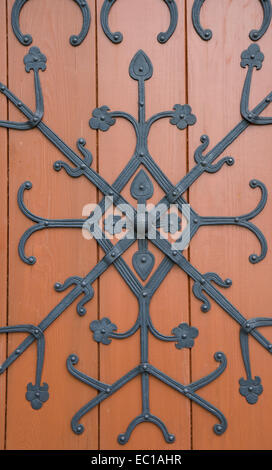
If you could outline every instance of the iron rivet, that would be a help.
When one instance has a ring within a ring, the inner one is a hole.
[[[246,323],[246,328],[250,328],[250,324],[248,323]]]
[[[226,279],[226,281],[225,281],[227,285],[231,285],[232,283],[231,279]]]
[[[144,371],[145,370],[147,370],[147,366],[148,367],[145,363],[143,366]]]
[[[35,395],[38,399],[40,397],[40,393],[38,392],[36,392]]]
[[[139,102],[139,103],[142,108],[144,106],[144,102],[142,101]]]
[[[117,41],[119,39],[119,35],[115,34],[114,37],[115,40]]]
[[[85,139],[81,138],[79,139],[79,143],[83,145],[84,144],[84,140]]]
[[[3,85],[1,85],[1,91],[4,91],[5,90],[5,86]]]
[[[222,431],[222,426],[218,425],[217,428],[218,431]]]
[[[105,116],[103,114],[100,118],[101,121],[105,121]]]
[[[106,331],[103,327],[103,329],[101,329],[101,333],[104,334],[106,333]]]
[[[76,358],[75,356],[72,356],[71,359],[72,362],[75,362]]]
[[[142,190],[144,190],[144,185],[142,183],[140,186],[139,184],[139,189]]]
[[[143,297],[147,297],[147,292],[145,290],[142,294]]]
[[[15,353],[18,355],[18,353],[19,355],[21,351],[19,350],[21,349],[16,349]]]
[[[44,223],[45,226],[48,226],[49,224],[48,220],[47,222],[46,220]]]
[[[173,256],[176,256],[177,255],[177,251],[175,249],[173,252]]]
[[[248,391],[251,392],[253,391],[253,387],[251,385],[249,388],[248,386]]]
[[[111,391],[110,387],[109,389],[108,387],[106,390],[106,393],[110,393]]]
[[[125,437],[124,436],[120,436],[120,441],[124,442],[125,441]],[[112,0],[108,0],[110,1]]]
[[[0,372],[4,369],[2,368],[4,367],[0,366]]]
[[[33,117],[33,121],[36,122],[38,121],[38,119],[35,115],[35,117]]]
[[[239,218],[237,217],[236,216],[234,220],[237,224],[239,222]]]
[[[207,162],[206,161],[202,161],[201,164],[203,167],[207,166]]]
[[[169,435],[169,439],[170,441],[174,441],[175,438],[174,435]],[[169,0],[169,2],[171,1],[173,0]]]
[[[80,168],[83,169],[87,168],[86,167],[86,165],[85,164],[81,164]]]
[[[22,102],[20,100],[17,104],[18,107],[21,107],[22,106]]]
[[[86,281],[83,281],[81,285],[84,287],[86,286]]]
[[[144,263],[146,262],[146,258],[144,255],[141,259],[141,262]]]
[[[77,428],[77,432],[81,432],[82,428],[82,427],[80,424]]]
[[[160,39],[162,42],[165,41],[165,37],[166,36],[162,35],[161,34]]]
[[[172,192],[173,196],[177,196],[177,191],[175,190]]]
[[[84,313],[84,308],[82,306],[80,309],[80,313]]]
[[[143,72],[143,67],[139,67],[139,72]]]
[[[36,335],[39,334],[39,330],[35,329],[34,332]]]
[[[203,277],[200,281],[200,282],[203,286],[205,284],[205,280]]]
[[[115,252],[112,252],[111,254],[111,258],[112,256],[113,258],[116,256]]]
[[[252,53],[250,57],[252,58],[250,59],[255,59],[255,55],[253,54]]]
[[[271,97],[268,97],[264,100],[268,103],[271,101],[270,98]]]
[[[189,392],[188,388],[184,388],[184,390],[183,390],[185,394]]]
[[[252,113],[248,113],[248,118],[251,119],[253,118],[253,114]]]
[[[75,37],[73,37],[72,41],[73,43],[77,43],[77,38]]]
[[[217,355],[218,359],[221,359],[222,358],[222,354],[220,353]]]
[[[144,152],[140,152],[139,156],[140,154],[140,157],[144,157],[145,156]]]
[[[252,259],[254,262],[257,258],[257,256],[256,255],[252,255]]]
[[[209,32],[207,31],[205,31],[205,37],[209,37]]]
[[[195,218],[193,221],[196,225],[198,223],[198,219]]]
[[[26,44],[28,41],[28,37],[26,35],[23,40]]]
[[[147,413],[146,415],[145,413],[144,418],[148,420],[149,419],[149,415]]]
[[[252,185],[254,185],[254,187],[257,183],[256,179],[255,181],[254,179],[252,182]]]
[[[207,305],[203,305],[202,307],[202,311],[207,311],[208,309]]]
[[[254,38],[257,38],[258,37],[258,33],[256,32],[254,32],[253,35]]]
[[[185,335],[184,333],[182,336],[182,339],[186,339],[187,337],[186,333]]]
[[[268,347],[269,350],[272,350],[272,345],[271,343]]]

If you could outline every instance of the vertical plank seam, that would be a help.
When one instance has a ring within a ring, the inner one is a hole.
[[[189,72],[188,68],[189,64],[188,53],[188,24],[187,19],[188,9],[187,0],[185,0],[184,5],[184,30],[185,42],[184,40],[185,48],[185,99],[187,104],[189,104],[189,87],[188,83],[189,77]],[[190,172],[189,171],[189,129],[187,126],[186,133],[186,173]],[[189,323],[191,326],[191,282],[188,276],[188,309]],[[192,401],[190,401],[190,445],[191,451],[193,448],[193,434],[192,411]],[[189,370],[190,384],[192,381],[192,352],[190,348],[189,353]],[[190,205],[190,191],[188,188],[187,195],[187,201]],[[189,263],[191,258],[190,247],[189,243],[188,250],[188,257]]]
[[[96,80],[96,107],[100,106],[98,103],[99,101],[98,96],[99,96],[98,67],[98,9],[97,0],[95,0],[95,64],[96,70],[95,68]],[[96,134],[96,160],[97,172],[99,173],[100,169],[99,160],[99,133],[97,129]],[[100,319],[100,277],[97,280],[97,318]],[[100,405],[99,403],[97,414],[98,421],[97,434],[97,445],[99,451],[101,446],[100,441]],[[98,380],[100,380],[100,346],[98,342],[97,347],[97,372]],[[100,256],[98,244],[96,244],[97,256],[97,264],[99,261]],[[96,193],[96,203],[100,202],[99,201],[99,191],[97,188]]]
[[[6,242],[7,244],[6,269],[6,325],[10,324],[9,323],[9,214],[9,152],[9,128],[6,132],[7,140],[7,174],[6,172],[7,180],[6,190],[7,192],[7,214],[6,212],[7,220],[7,225]],[[8,394],[8,370],[6,371],[5,392],[5,420],[4,443],[4,449],[7,450],[7,416]],[[8,0],[5,1],[6,8],[6,81],[8,87],[9,85],[9,80],[8,67],[9,63],[8,38]],[[6,357],[8,357],[8,335],[6,335]],[[7,102],[6,107],[7,120],[9,120],[9,106]]]

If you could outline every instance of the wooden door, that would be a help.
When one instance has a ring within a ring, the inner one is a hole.
[[[36,343],[31,344],[0,377],[0,449],[271,449],[270,425],[272,380],[268,345],[272,335],[270,328],[257,328],[268,339],[264,348],[249,334],[249,342],[252,376],[261,376],[263,392],[253,406],[239,392],[239,378],[246,378],[239,339],[240,325],[213,300],[209,313],[200,312],[201,303],[193,293],[194,280],[171,259],[168,274],[156,291],[150,303],[150,314],[155,328],[167,336],[180,325],[186,323],[200,331],[192,349],[175,347],[175,342],[160,341],[149,335],[149,363],[180,384],[187,385],[209,374],[219,366],[213,356],[218,351],[226,354],[227,366],[221,376],[198,391],[199,395],[223,413],[229,425],[221,436],[212,431],[218,419],[184,393],[184,388],[173,389],[150,373],[150,413],[159,417],[175,437],[175,442],[166,442],[161,430],[148,418],[135,428],[124,447],[116,438],[142,410],[140,374],[85,415],[80,422],[86,429],[78,435],[71,429],[71,418],[87,403],[96,397],[98,391],[74,377],[66,368],[67,357],[75,355],[80,359],[74,367],[88,376],[106,384],[112,384],[140,363],[140,332],[124,340],[113,339],[109,345],[94,342],[90,322],[107,318],[123,333],[131,328],[138,316],[138,300],[113,263],[92,284],[94,296],[85,306],[87,313],[81,317],[76,311],[77,300],[66,308],[45,332],[45,359],[41,381],[48,383],[50,397],[39,410],[34,410],[25,396],[27,383],[35,381]],[[76,48],[69,43],[69,36],[80,30],[82,21],[81,9],[71,0],[31,0],[23,7],[20,17],[21,31],[31,33],[34,43],[47,58],[47,70],[39,72],[44,102],[44,123],[80,156],[76,141],[83,137],[93,157],[91,168],[116,189],[115,182],[135,151],[135,133],[130,123],[120,118],[105,133],[90,127],[89,121],[95,108],[108,106],[110,111],[124,111],[138,118],[138,83],[129,76],[129,66],[137,51],[143,50],[153,64],[153,76],[145,82],[146,116],[170,110],[176,103],[189,104],[198,121],[181,130],[164,118],[154,123],[148,137],[148,149],[155,163],[168,178],[158,182],[149,174],[155,191],[150,202],[157,204],[165,194],[165,186],[169,191],[196,165],[194,154],[202,135],[209,135],[210,144],[204,155],[241,121],[240,102],[247,70],[240,67],[240,55],[251,43],[247,33],[262,23],[262,5],[255,0],[207,0],[201,11],[201,23],[212,28],[214,37],[206,42],[196,34],[191,17],[194,0],[177,0],[178,24],[173,36],[164,44],[157,42],[157,34],[169,27],[169,12],[164,2],[157,0],[118,0],[110,11],[110,31],[122,31],[123,41],[116,45],[105,36],[100,23],[100,14],[104,0],[87,0],[91,13],[91,27],[84,41]],[[101,201],[103,195],[84,175],[74,179],[64,170],[54,171],[54,162],[66,159],[38,128],[25,131],[0,128],[1,239],[0,326],[38,325],[70,291],[56,292],[54,285],[74,276],[83,279],[106,254],[94,239],[83,238],[81,229],[46,226],[32,235],[25,245],[26,257],[36,257],[36,264],[26,264],[19,258],[18,245],[22,234],[33,224],[18,207],[17,192],[22,183],[30,181],[33,188],[24,190],[24,203],[32,213],[47,220],[80,219],[87,215],[85,206]],[[260,189],[248,186],[252,179],[263,182],[268,190],[268,203],[252,222],[264,233],[268,243],[268,253],[260,263],[249,263],[248,255],[260,252],[254,233],[238,223],[200,227],[183,254],[185,261],[202,273],[215,272],[223,279],[232,278],[232,286],[226,290],[216,286],[246,319],[258,317],[272,318],[270,283],[272,262],[270,244],[272,227],[270,194],[272,170],[270,150],[271,126],[249,124],[223,154],[235,159],[235,165],[225,165],[216,173],[204,172],[182,195],[195,211],[203,217],[238,217],[253,210],[260,200]],[[11,26],[12,1],[0,0],[0,80],[31,110],[35,109],[33,71],[26,75],[23,59],[30,49],[17,41]],[[254,70],[250,96],[251,110],[271,92],[272,57],[271,52],[272,32],[271,27],[257,43],[266,57],[261,70]],[[19,332],[0,335],[0,365],[31,334]],[[1,120],[22,121],[22,112],[2,95],[0,101]],[[121,256],[138,281],[142,282],[132,266],[133,255],[138,249],[136,242]],[[149,241],[148,248],[155,257],[155,266],[145,285],[163,261],[165,253]],[[136,204],[130,193],[131,182],[138,171],[136,166],[121,195],[132,204]],[[267,101],[263,117],[272,113]]]

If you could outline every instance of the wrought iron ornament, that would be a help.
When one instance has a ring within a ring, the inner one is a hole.
[[[101,25],[105,34],[113,43],[117,44],[122,42],[123,38],[123,34],[120,32],[111,32],[108,21],[110,11],[112,7],[117,0],[104,0],[101,11]],[[176,28],[178,20],[178,11],[177,6],[175,0],[163,0],[167,6],[169,10],[170,16],[170,24],[168,30],[165,32],[160,32],[157,37],[158,42],[162,44],[166,43],[173,34]]]
[[[263,10],[263,21],[261,26],[259,30],[254,29],[250,31],[249,36],[251,40],[256,41],[260,39],[264,35],[271,23],[272,11],[271,0],[259,0],[262,6]],[[194,27],[196,31],[201,38],[206,41],[210,40],[212,37],[212,31],[209,29],[204,29],[201,25],[200,16],[201,9],[206,0],[195,0],[192,9],[192,19]]]
[[[29,0],[15,0],[12,10],[11,17],[11,22],[14,34],[22,45],[27,46],[31,45],[33,40],[31,34],[23,34],[20,29],[19,20],[21,11],[23,7]],[[73,0],[80,8],[83,18],[83,25],[81,31],[79,35],[72,35],[70,38],[70,44],[73,46],[79,46],[84,40],[88,33],[90,26],[91,19],[90,10],[88,4],[86,0]]]
[[[152,375],[211,413],[219,420],[214,426],[214,432],[219,435],[226,430],[227,422],[222,412],[201,397],[196,392],[219,377],[226,367],[226,357],[221,351],[214,354],[219,366],[215,371],[197,381],[187,385],[179,383],[149,363],[148,342],[150,333],[161,341],[173,342],[178,349],[193,347],[198,334],[198,329],[185,323],[173,327],[172,335],[164,336],[154,327],[149,309],[151,299],[174,265],[178,266],[194,281],[193,292],[202,303],[201,310],[206,313],[211,307],[209,297],[241,326],[240,341],[247,379],[240,379],[240,392],[250,404],[255,403],[263,390],[260,377],[251,375],[248,341],[249,334],[263,346],[268,352],[272,352],[272,345],[258,330],[259,326],[272,326],[272,318],[262,318],[246,319],[227,299],[217,287],[229,288],[232,284],[230,279],[222,280],[217,273],[200,273],[184,256],[182,250],[176,249],[159,231],[159,222],[156,212],[158,205],[151,211],[157,223],[151,237],[146,222],[146,201],[153,196],[153,185],[148,172],[166,194],[160,202],[168,207],[175,201],[181,212],[186,202],[182,194],[205,172],[216,173],[224,164],[233,165],[234,159],[228,156],[214,162],[235,139],[251,125],[272,124],[272,118],[263,118],[259,116],[272,100],[272,92],[267,96],[252,110],[247,109],[253,70],[261,68],[264,57],[258,46],[253,44],[241,56],[241,66],[248,69],[242,94],[241,105],[242,120],[210,151],[204,154],[209,144],[209,137],[202,136],[200,145],[195,152],[196,165],[176,186],[172,184],[153,159],[148,150],[148,135],[153,124],[160,119],[168,118],[171,124],[182,130],[197,121],[189,105],[174,104],[173,110],[159,113],[146,120],[145,113],[145,81],[151,79],[153,70],[150,60],[143,51],[139,51],[130,62],[129,75],[138,84],[138,119],[125,112],[111,111],[106,105],[95,109],[90,120],[90,128],[108,131],[118,118],[126,119],[133,126],[136,136],[136,147],[133,155],[114,183],[110,185],[91,167],[92,155],[85,147],[86,142],[82,137],[77,141],[78,153],[73,150],[56,135],[43,121],[44,107],[39,73],[46,70],[46,58],[37,47],[32,47],[24,59],[26,72],[33,71],[36,100],[36,109],[34,113],[4,85],[0,83],[0,90],[28,120],[24,123],[0,121],[0,126],[18,130],[38,129],[74,166],[58,160],[54,165],[56,171],[64,169],[70,177],[84,176],[105,195],[99,205],[104,215],[111,198],[114,204],[129,204],[120,193],[135,174],[130,190],[133,198],[144,206],[144,212],[140,215],[133,206],[129,205],[133,236],[121,238],[114,246],[107,236],[106,230],[113,234],[120,231],[119,217],[106,218],[103,230],[89,224],[89,229],[106,254],[85,277],[72,276],[62,284],[57,282],[54,287],[59,293],[73,287],[60,302],[37,326],[23,325],[1,328],[0,333],[23,331],[29,332],[29,336],[12,352],[0,368],[2,374],[36,339],[38,348],[37,370],[35,384],[28,383],[26,397],[34,409],[39,409],[48,399],[48,384],[41,385],[42,368],[44,357],[44,332],[79,296],[84,295],[77,305],[77,313],[81,316],[87,312],[85,306],[92,298],[94,293],[92,283],[113,264],[138,300],[139,314],[135,323],[127,332],[118,332],[118,327],[107,318],[91,321],[90,328],[94,341],[108,346],[113,339],[126,339],[140,329],[141,363],[111,385],[85,375],[75,367],[79,360],[75,353],[67,358],[67,368],[74,377],[99,391],[98,395],[82,407],[72,418],[72,429],[77,435],[85,431],[81,421],[83,416],[101,402],[108,398],[139,374],[142,382],[142,411],[128,426],[127,430],[119,435],[118,440],[121,445],[127,442],[135,426],[145,421],[155,423],[161,430],[167,443],[173,443],[175,438],[160,419],[152,414],[149,403],[149,379]],[[261,199],[256,208],[248,214],[231,217],[203,217],[190,208],[188,218],[190,229],[190,240],[201,226],[233,224],[251,230],[256,236],[260,244],[260,253],[249,255],[250,263],[257,263],[266,256],[267,244],[262,232],[250,221],[266,207],[267,190],[261,181],[251,180],[250,187],[260,189]],[[24,191],[32,188],[31,182],[24,182],[17,193],[20,210],[35,223],[24,233],[19,244],[19,254],[24,263],[35,264],[35,257],[25,255],[25,242],[34,232],[48,228],[69,227],[82,228],[90,219],[76,219],[50,220],[32,214],[23,202]],[[151,276],[144,286],[122,258],[122,254],[136,241],[138,249],[133,258],[133,267],[143,281]],[[154,257],[148,249],[148,243],[154,244],[166,256],[154,272]],[[164,225],[167,231],[172,232],[170,216]]]

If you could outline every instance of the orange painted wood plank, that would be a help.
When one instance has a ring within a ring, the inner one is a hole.
[[[16,199],[18,187],[25,181],[30,180],[34,186],[25,196],[25,203],[33,213],[48,218],[81,218],[83,207],[96,198],[96,190],[84,177],[70,178],[64,171],[58,172],[53,171],[53,163],[58,160],[68,161],[37,129],[26,132],[10,131],[10,261],[9,304],[10,314],[9,321],[11,325],[26,323],[38,324],[66,295],[55,292],[53,287],[56,282],[64,282],[69,276],[85,276],[97,263],[97,250],[95,242],[84,240],[80,229],[59,229],[39,231],[26,243],[26,254],[37,258],[36,265],[28,266],[19,259],[17,248],[21,236],[32,224],[19,210]],[[7,449],[96,449],[98,441],[98,416],[96,410],[83,421],[86,428],[84,435],[78,436],[72,432],[70,421],[74,414],[95,395],[95,391],[71,376],[66,367],[66,360],[70,354],[76,354],[79,358],[78,368],[93,377],[97,377],[97,346],[91,340],[89,324],[97,315],[97,294],[95,285],[95,296],[87,306],[87,314],[81,319],[76,312],[76,302],[65,311],[57,321],[46,330],[45,337],[46,342],[45,359],[42,381],[49,384],[50,398],[39,411],[34,411],[25,397],[27,383],[35,381],[36,348],[34,344],[9,368],[7,430]],[[96,136],[90,132],[88,124],[90,113],[96,102],[95,30],[94,9],[91,4],[93,19],[90,32],[81,46],[75,48],[70,45],[69,37],[81,29],[82,16],[77,4],[64,0],[37,0],[24,6],[20,17],[22,31],[31,33],[34,39],[33,45],[38,46],[47,57],[47,70],[40,73],[45,109],[44,122],[77,152],[76,141],[83,136],[86,140],[86,147],[92,151],[94,159],[92,168],[96,168]],[[9,86],[31,109],[35,108],[33,73],[25,74],[23,59],[29,49],[19,44],[9,26]],[[13,351],[25,335],[9,334],[9,352]],[[24,119],[10,104],[10,119]],[[9,24],[12,3],[9,1]]]
[[[239,327],[225,312],[212,301],[211,311],[204,315],[200,310],[201,303],[192,295],[192,322],[200,331],[198,343],[192,354],[192,366],[193,380],[203,376],[217,367],[212,355],[217,351],[224,351],[228,360],[227,369],[221,377],[198,393],[220,409],[228,419],[228,428],[220,438],[214,434],[212,428],[216,422],[214,418],[196,405],[193,406],[193,449],[271,449],[270,427],[272,378],[271,373],[271,356],[251,337],[249,342],[253,376],[261,376],[264,390],[255,406],[249,405],[239,393],[238,379],[245,376],[239,342]],[[188,0],[188,56],[189,102],[197,113],[198,122],[189,131],[190,168],[194,166],[193,154],[199,143],[200,135],[207,134],[210,138],[210,149],[222,139],[240,120],[240,100],[246,73],[240,66],[240,53],[250,45],[249,31],[262,23],[262,11],[259,3],[243,0],[239,2],[210,0],[202,8],[201,21],[203,26],[213,29],[213,39],[208,42],[202,41],[193,29],[190,17],[193,0]],[[259,253],[259,245],[253,234],[241,227],[202,227],[190,244],[191,262],[203,273],[210,271],[218,273],[223,279],[230,277],[233,281],[233,287],[222,292],[240,311],[247,318],[259,316],[272,317],[270,280],[271,276],[271,245],[265,259],[257,265],[250,264],[248,258],[251,253]],[[263,181],[270,192],[271,187],[272,165],[270,144],[272,133],[271,126],[250,126],[221,156],[230,155],[235,158],[235,165],[231,167],[224,166],[217,174],[203,174],[190,190],[190,203],[200,215],[213,216],[238,216],[249,212],[256,207],[260,197],[260,191],[249,188],[249,180],[256,179]],[[254,71],[250,103],[253,108],[271,91],[271,49],[272,31],[270,29],[258,43],[266,57],[261,71]],[[270,246],[272,224],[271,213],[271,199],[269,194],[267,207],[252,221],[262,230]],[[268,339],[272,340],[272,331],[268,328],[260,330]],[[272,111],[270,106],[264,114],[271,115]]]
[[[141,49],[149,56],[154,68],[153,78],[146,83],[146,112],[147,118],[154,113],[171,109],[177,103],[184,104],[186,100],[185,83],[185,45],[184,2],[178,0],[179,24],[173,37],[164,46],[157,43],[157,34],[167,29],[169,22],[169,15],[167,9],[162,3],[155,0],[131,2],[121,0],[114,5],[110,14],[109,22],[112,31],[122,31],[124,38],[122,44],[114,45],[109,41],[98,23],[98,106],[108,105],[111,110],[122,110],[138,116],[138,96],[137,83],[129,77],[128,71],[130,62],[137,51]],[[124,447],[118,444],[117,437],[120,433],[125,432],[128,425],[142,411],[141,394],[141,380],[139,376],[100,405],[100,449],[190,449],[190,403],[176,392],[157,380],[150,379],[150,410],[165,422],[170,432],[176,435],[176,443],[166,444],[160,430],[153,424],[143,423],[134,430],[128,443]],[[157,328],[165,334],[171,334],[171,330],[180,323],[188,321],[188,288],[187,277],[174,267],[151,301],[150,309],[152,320]],[[165,119],[155,124],[149,136],[149,150],[156,163],[161,167],[171,181],[176,183],[186,171],[186,132],[180,132]],[[109,317],[118,327],[118,331],[124,332],[134,324],[138,314],[138,302],[112,265],[100,280],[100,318]],[[133,154],[135,147],[135,136],[132,126],[121,119],[106,133],[99,133],[99,171],[112,184]],[[122,341],[113,340],[110,346],[100,346],[100,378],[107,383],[112,383],[140,363],[140,338],[138,334]],[[187,384],[190,380],[189,354],[187,350],[178,351],[172,343],[166,343],[150,338],[149,347],[150,362],[177,380]],[[133,254],[137,249],[136,244],[122,256],[130,267]],[[152,179],[155,187],[154,196],[149,202],[158,203],[163,193]],[[132,178],[122,193],[131,203],[136,204],[129,194]],[[156,256],[156,268],[163,257],[158,250],[154,251],[150,242],[148,247]],[[98,0],[98,13],[104,1]]]
[[[8,208],[7,210],[8,200],[7,196],[8,188],[8,173],[7,130],[0,127],[0,179],[1,187],[0,210],[0,264],[1,268],[0,273],[0,325],[6,325],[7,317],[7,312],[6,308],[7,302],[7,246],[8,224]],[[0,81],[5,84],[7,80],[7,58],[6,25],[6,6],[4,2],[1,2],[0,7]],[[6,375],[5,373],[0,376],[0,450],[4,449],[5,441],[5,422],[6,400]],[[2,334],[0,340],[0,364],[6,359],[6,335]],[[0,105],[0,111],[1,119],[7,119],[7,106],[6,99],[1,96]]]

